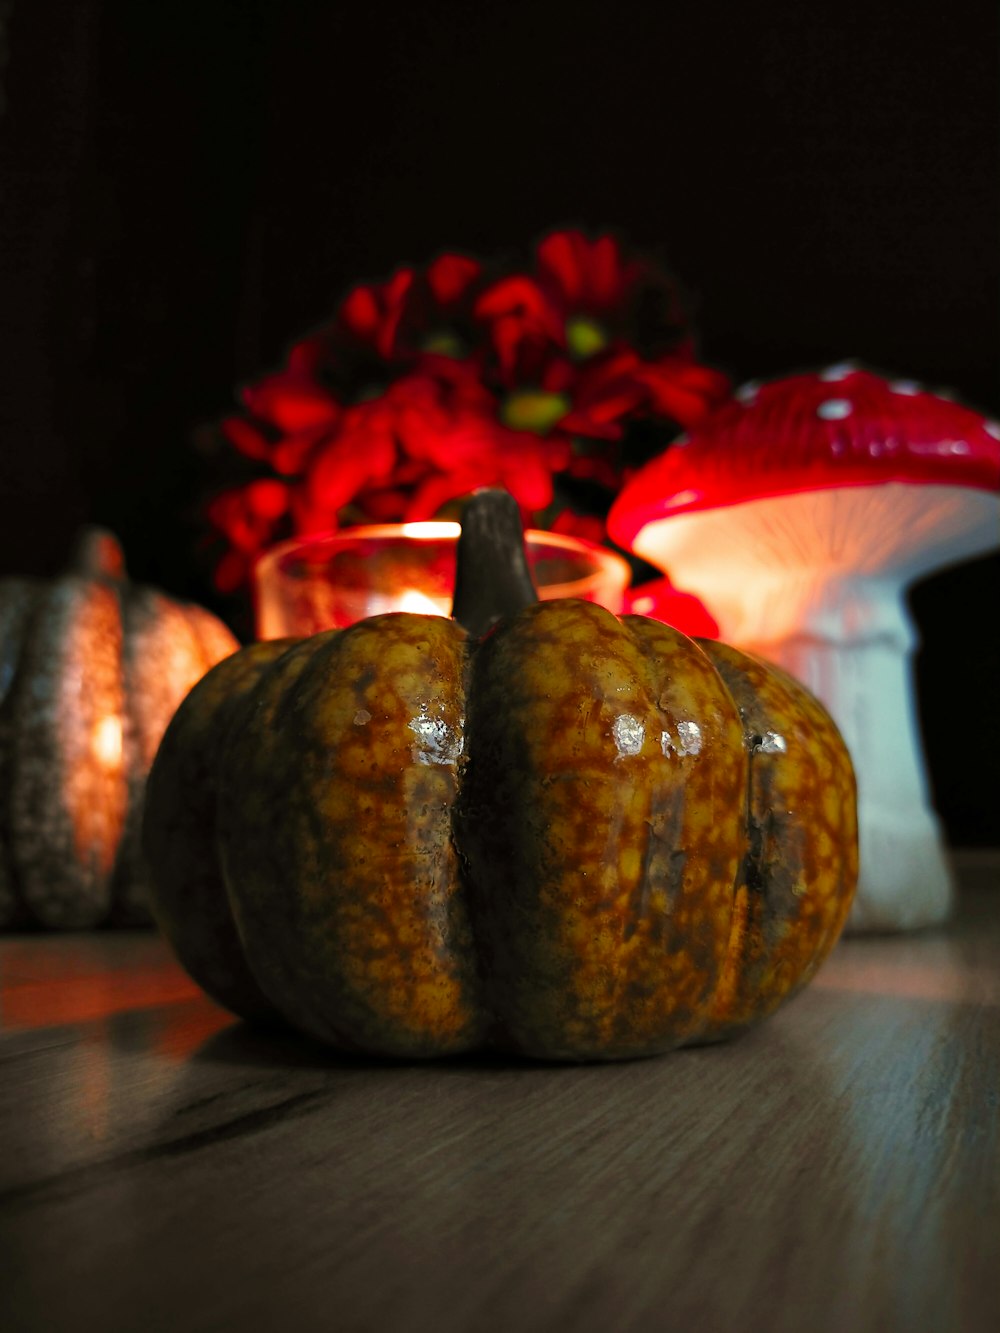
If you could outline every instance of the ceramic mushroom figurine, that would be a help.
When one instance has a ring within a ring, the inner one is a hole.
[[[757,385],[749,385],[694,433],[642,468],[622,491],[609,516],[609,532],[618,543],[668,572],[677,585],[700,596],[719,623],[721,638],[785,666],[825,702],[849,744],[858,778],[861,872],[849,926],[856,930],[905,930],[941,922],[950,912],[953,890],[937,818],[931,808],[921,750],[910,659],[916,641],[904,593],[916,577],[1000,545],[1000,425],[910,381],[888,379],[850,363]]]

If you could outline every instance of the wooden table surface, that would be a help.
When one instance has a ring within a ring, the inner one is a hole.
[[[0,939],[0,1329],[5,1331],[335,1330],[339,1333],[566,1330],[570,1333],[646,1331],[998,1333],[1000,1321],[1000,862],[989,855],[964,859],[959,915],[946,930],[911,937],[843,940],[810,989],[766,1025],[737,1042],[618,1066],[554,1067],[489,1059],[402,1065],[338,1059],[305,1042],[258,1035],[232,1019],[195,991],[150,931]]]

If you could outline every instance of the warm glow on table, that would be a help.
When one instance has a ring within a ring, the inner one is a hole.
[[[298,1037],[252,1032],[195,991],[152,931],[0,937],[0,1241],[5,1259],[0,1295],[4,1330],[100,1329],[102,1333],[369,1329],[385,1333],[523,1328],[531,1333],[655,1333],[668,1328],[747,1333],[885,1333],[995,1333],[1000,1317],[1000,857],[983,854],[959,861],[960,914],[946,929],[905,937],[844,939],[808,989],[775,1017],[739,1042],[615,1065],[547,1067],[495,1057],[410,1064],[338,1057]]]

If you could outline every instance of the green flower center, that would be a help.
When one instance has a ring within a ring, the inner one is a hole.
[[[459,359],[465,355],[466,349],[462,341],[455,332],[446,328],[432,330],[421,343],[421,348],[423,352]]]
[[[568,398],[562,394],[533,390],[519,390],[509,395],[502,404],[500,414],[502,422],[512,429],[530,431],[544,435],[570,410],[571,404]]]
[[[604,349],[608,342],[607,334],[600,324],[589,316],[579,315],[570,318],[566,323],[565,332],[567,347],[572,357],[577,360],[583,360]]]

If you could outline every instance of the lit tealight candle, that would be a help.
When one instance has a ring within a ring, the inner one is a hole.
[[[396,611],[451,616],[459,524],[448,521],[356,527],[331,534],[292,540],[269,550],[257,563],[254,576],[257,635],[261,639],[304,636],[332,628],[344,628],[373,615]],[[609,549],[562,534],[529,530],[525,535],[529,564],[540,598],[577,597],[620,611],[630,572],[627,562]]]
[[[398,600],[390,594],[386,600],[393,603],[390,609],[411,613],[427,614],[448,617],[451,609],[450,601],[432,598],[414,589],[408,589],[398,595]]]

